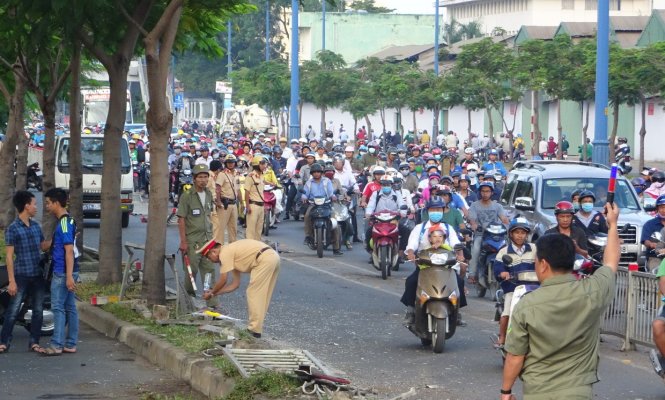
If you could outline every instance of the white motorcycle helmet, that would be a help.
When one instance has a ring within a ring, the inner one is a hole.
[[[390,167],[386,169],[386,175],[392,177],[398,176],[399,174],[398,170],[394,168]]]

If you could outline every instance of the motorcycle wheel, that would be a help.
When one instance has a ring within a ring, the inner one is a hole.
[[[383,280],[386,280],[390,273],[389,256],[388,246],[380,246],[379,249],[379,265],[381,272],[381,276]]]
[[[484,287],[479,284],[477,284],[477,297],[482,298],[484,298],[486,294],[487,288]]]
[[[52,336],[54,331],[54,321],[52,313],[48,314],[46,308],[44,311],[44,317],[41,332],[41,336]],[[31,332],[31,323],[27,321],[24,327],[28,332]]]
[[[322,228],[317,228],[315,232],[316,247],[317,253],[317,257],[322,259],[323,255],[324,229]]]
[[[272,216],[272,210],[270,210],[264,217],[263,231],[263,235],[265,236],[269,236],[270,227],[270,223]]]
[[[442,353],[445,347],[446,333],[446,318],[440,319],[436,318],[434,326],[435,330],[432,334],[432,349],[434,353]]]

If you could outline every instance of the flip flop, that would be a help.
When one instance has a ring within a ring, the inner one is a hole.
[[[31,345],[29,349],[30,352],[34,352],[39,354],[43,354],[44,352],[44,350],[39,344],[35,343]]]
[[[64,353],[68,353],[72,354],[77,352],[77,349],[75,347],[73,348],[64,347],[62,351]]]
[[[0,354],[7,353],[9,351],[9,347],[7,345],[1,344],[0,345]]]
[[[45,356],[58,356],[62,354],[63,350],[50,346],[45,348],[44,347],[42,355]]]

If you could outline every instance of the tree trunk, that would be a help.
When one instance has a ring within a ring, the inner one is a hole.
[[[489,131],[489,138],[490,148],[496,147],[494,145],[495,142],[494,139],[494,128],[491,111],[491,107],[487,104],[486,105],[486,112],[488,117]]]
[[[557,129],[558,137],[557,141],[558,145],[557,152],[557,159],[563,159],[562,154],[563,154],[562,149],[562,133],[561,112],[561,100],[557,98]]]
[[[416,132],[417,130],[416,110],[412,110],[413,126],[413,132]]]
[[[372,129],[372,125],[368,115],[365,115],[365,121],[367,125],[367,134],[370,135],[371,135]],[[367,140],[368,142],[367,138],[366,136],[366,142]]]
[[[40,107],[44,117],[44,124],[45,134],[43,154],[43,192],[45,193],[55,186],[55,127],[56,97],[40,100]],[[45,202],[43,204],[42,229],[45,237],[51,237],[55,226],[56,218],[46,210]]]
[[[27,190],[27,166],[29,146],[29,138],[26,136],[24,128],[19,132],[18,139],[16,157],[16,177],[15,190]],[[43,219],[49,217],[44,215]]]
[[[151,134],[151,175],[149,205],[149,217],[146,236],[151,240],[146,241],[145,260],[146,268],[143,286],[143,297],[147,299],[149,305],[166,303],[165,285],[164,258],[166,251],[166,225],[163,218],[168,214],[168,193],[169,181],[168,154],[167,150],[173,119],[166,92],[170,55],[183,7],[179,5],[168,19],[160,19],[158,26],[162,23],[168,21],[168,27],[159,34],[152,32],[145,39],[148,86],[150,96],[149,107],[146,114],[147,118],[147,127]]]
[[[433,114],[434,112],[434,125],[436,128],[436,134],[433,136],[435,140],[435,143],[438,143],[438,139],[440,122],[439,123],[440,117],[440,108],[438,107],[434,107]],[[414,115],[414,132],[416,132],[415,127],[415,112]]]
[[[354,116],[353,118],[354,120],[353,140],[354,145],[356,142],[357,144],[357,132],[358,118]]]
[[[7,131],[0,154],[0,181],[5,183],[0,185],[0,204],[5,204],[4,211],[0,211],[0,228],[3,230],[11,223],[15,215],[15,209],[12,204],[12,199],[14,192],[14,177],[16,153],[16,147],[19,139],[19,135],[23,133],[23,116],[25,104],[26,82],[21,79],[18,73],[14,72],[14,90],[9,101],[9,116],[8,120]]]
[[[326,108],[325,106],[321,106],[320,111],[320,116],[321,120],[320,125],[320,137],[322,141],[326,136],[326,125],[325,121],[326,115]]]
[[[385,110],[386,109],[382,108],[378,111],[380,111],[380,117],[381,119],[383,132],[387,131],[386,130],[386,125],[385,118],[386,118],[385,114]]]
[[[619,110],[620,104],[617,103],[613,105],[613,127],[611,135],[609,142],[609,162],[610,164],[614,163],[615,151],[614,146],[616,142],[616,138],[618,129],[619,115]]]
[[[641,111],[641,125],[639,133],[640,139],[639,147],[640,151],[639,164],[639,172],[644,168],[645,160],[645,147],[646,125],[646,111],[647,103],[645,95],[640,95]]]
[[[97,283],[104,285],[121,281],[122,243],[121,212],[120,205],[121,169],[121,157],[119,151],[125,122],[127,75],[129,68],[129,58],[113,57],[114,68],[107,70],[109,76],[110,92],[109,110],[104,130],[103,165],[103,183],[101,191],[101,205],[99,251],[100,262],[98,272]],[[150,147],[157,148],[157,143]],[[151,179],[158,179],[156,176]]]
[[[585,122],[583,128],[583,134],[582,153],[583,153],[580,158],[584,161],[588,161],[587,153],[588,145],[587,141],[588,137],[587,133],[588,131],[589,122],[590,114],[590,103],[589,100],[587,103],[587,107],[585,115]]]
[[[538,154],[539,148],[539,144],[542,138],[542,134],[539,127],[539,112],[540,104],[539,93],[536,89],[533,92],[533,111],[534,141],[532,144],[532,156]]]
[[[471,116],[472,111],[471,109],[467,109],[468,125],[468,146],[471,146],[472,135]]]
[[[80,87],[81,49],[80,43],[75,42],[71,63],[72,67],[71,72],[71,83],[69,104],[70,106],[70,130],[69,153],[69,168],[70,172],[69,191],[69,213],[74,218],[77,228],[77,233],[76,244],[79,249],[83,249],[83,241],[84,229],[82,203],[82,181],[81,150],[81,125],[80,102],[81,98]]]

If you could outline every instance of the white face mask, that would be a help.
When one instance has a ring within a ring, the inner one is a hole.
[[[409,170],[400,170],[401,174],[405,177],[409,174]]]
[[[372,148],[370,148],[369,151],[370,154],[374,154],[376,151],[376,149]]]

